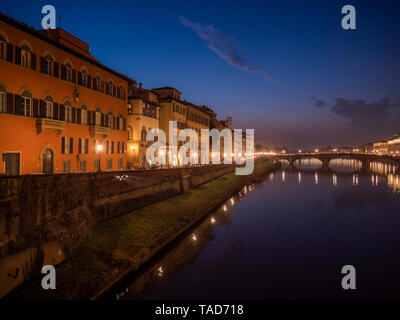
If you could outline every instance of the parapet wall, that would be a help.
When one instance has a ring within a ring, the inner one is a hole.
[[[68,258],[97,222],[124,214],[158,201],[169,198],[234,170],[233,165],[216,165],[200,167],[146,171],[97,173],[58,175],[32,175],[0,178],[0,298],[29,277],[40,272],[43,265],[56,265]]]

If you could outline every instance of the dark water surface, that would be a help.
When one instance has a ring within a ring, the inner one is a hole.
[[[282,170],[270,175],[265,181],[257,185],[247,186],[161,257],[134,279],[126,280],[110,297],[115,299],[275,299],[342,298],[400,298],[400,208],[399,177],[394,166],[387,169],[378,164],[371,164],[372,173],[325,173],[288,171]],[[344,265],[353,265],[357,272],[357,289],[353,291],[344,291],[341,286],[342,275],[341,270]]]

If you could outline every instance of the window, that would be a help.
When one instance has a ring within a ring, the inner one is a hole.
[[[95,78],[94,87],[93,89],[97,91],[101,91],[101,82],[102,82],[100,77],[98,76]]]
[[[50,119],[54,118],[53,117],[54,111],[53,103],[53,99],[49,96],[45,98],[46,110],[46,117]]]
[[[81,124],[83,125],[87,125],[88,123],[88,115],[87,108],[84,106],[82,106],[81,111]]]
[[[119,154],[123,154],[124,152],[124,142],[118,142],[118,148],[117,153]]]
[[[54,65],[53,58],[49,55],[45,57],[45,73],[49,75],[53,75],[54,69]]]
[[[86,71],[82,71],[81,76],[81,85],[87,87],[88,87],[88,75]]]
[[[63,137],[62,140],[62,154],[73,154],[73,138],[67,138]]]
[[[65,121],[68,122],[72,122],[72,107],[68,104],[70,103],[66,104],[65,105]]]
[[[31,66],[31,54],[30,49],[26,46],[22,46],[21,49],[21,64],[23,67],[30,68]]]
[[[2,60],[6,60],[6,43],[4,39],[0,36],[0,59]]]
[[[86,172],[86,160],[80,160],[80,172]]]
[[[73,74],[72,67],[68,62],[65,66],[65,75],[66,79],[65,80],[72,82],[73,80]]]
[[[108,170],[112,170],[113,166],[112,161],[112,159],[108,159],[107,162],[107,168]]]
[[[23,115],[28,116],[32,116],[32,100],[30,92],[26,91],[24,91],[21,98],[22,98],[22,105]]]
[[[142,141],[146,141],[147,134],[146,129],[143,128],[141,132],[141,139]]]
[[[128,127],[128,140],[132,140],[133,138],[133,131],[131,127]]]
[[[5,92],[0,86],[0,112],[2,113],[6,112],[6,103],[5,96],[6,98]]]
[[[121,85],[118,89],[118,98],[123,99],[121,100],[125,100],[125,92],[122,86]]]
[[[118,160],[118,169],[123,169],[123,160],[124,159],[120,158]]]
[[[97,172],[100,168],[98,167],[100,167],[100,163],[98,158],[97,157],[94,161],[94,167]]]
[[[107,94],[109,95],[113,95],[113,83],[114,82],[111,81],[107,82],[106,91]]]
[[[79,139],[79,146],[80,148],[79,153],[82,154],[88,154],[88,143],[89,143],[88,139]]]
[[[108,126],[109,128],[113,128],[114,124],[114,118],[112,114],[110,113],[108,117]]]
[[[70,160],[64,160],[63,163],[63,172],[66,173],[70,173],[71,171],[71,164]]]
[[[106,144],[106,153],[109,154],[110,154],[110,141],[107,141]]]
[[[101,111],[98,109],[97,108],[95,115],[95,124],[96,126],[100,126],[101,124]]]
[[[119,129],[122,130],[124,129],[124,119],[121,117],[119,117]]]

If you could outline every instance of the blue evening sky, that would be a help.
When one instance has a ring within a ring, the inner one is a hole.
[[[257,142],[270,146],[287,146],[291,148],[319,148],[329,145],[335,146],[356,145],[375,139],[387,138],[400,129],[400,119],[397,105],[400,101],[400,1],[281,0],[277,1],[133,1],[121,0],[107,1],[21,0],[1,1],[0,11],[36,28],[41,26],[41,6],[51,3],[62,17],[61,27],[89,44],[91,53],[101,62],[143,83],[146,88],[172,86],[183,92],[183,99],[212,107],[221,119],[232,116],[235,128],[256,128]],[[357,15],[357,30],[342,30],[341,25],[341,8],[347,4],[355,5]],[[237,58],[245,67],[233,66],[228,57]],[[262,70],[272,74],[272,79],[267,79],[262,72],[249,72],[253,70]],[[223,51],[220,55],[209,47],[210,43]],[[314,106],[316,99],[322,103],[322,107]],[[382,98],[389,98],[392,103],[382,102]]]

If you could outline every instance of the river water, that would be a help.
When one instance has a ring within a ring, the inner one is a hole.
[[[335,160],[329,165],[334,172],[320,172],[315,161],[305,161],[297,165],[302,170],[285,168],[270,174],[262,183],[246,186],[206,219],[197,227],[145,268],[140,274],[125,281],[108,297],[114,299],[292,299],[371,298],[400,298],[400,184],[396,166],[377,163],[371,164],[371,171],[362,173],[360,164],[352,160]],[[341,283],[344,276],[341,271],[344,265],[353,265],[356,270],[356,290],[343,290]]]

